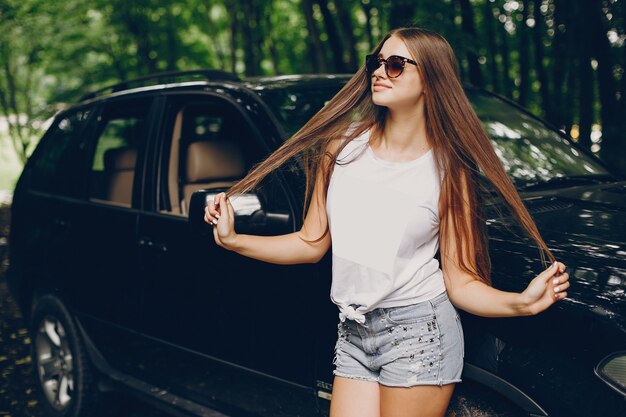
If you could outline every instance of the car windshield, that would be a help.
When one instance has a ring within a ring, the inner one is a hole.
[[[613,176],[604,167],[593,158],[581,152],[556,131],[549,128],[541,122],[498,97],[476,90],[471,89],[466,92],[471,102],[491,140],[495,150],[507,172],[518,188],[529,188],[550,184],[562,184],[570,179],[578,182]],[[337,93],[342,86],[339,82],[336,86],[310,87],[291,87],[263,90],[261,95],[281,122],[288,136],[292,135],[299,129]]]
[[[499,98],[483,92],[470,90],[466,93],[490,138],[496,152],[509,175],[518,186],[525,187],[552,181],[557,178],[588,178],[611,176],[609,172],[593,158],[580,151],[556,131],[549,128],[537,119]]]

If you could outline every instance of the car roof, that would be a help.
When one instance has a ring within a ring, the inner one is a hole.
[[[212,87],[217,86],[238,88],[245,87],[257,91],[279,89],[298,86],[319,86],[325,84],[334,84],[338,82],[347,82],[354,74],[308,74],[248,77],[242,79],[231,73],[218,70],[195,70],[193,71],[163,72],[120,82],[83,95],[77,104],[85,104],[89,102],[104,100],[112,97],[156,91],[184,89],[192,89],[200,87]],[[194,77],[197,80],[189,80]]]
[[[278,89],[294,87],[315,87],[326,84],[335,84],[338,82],[346,82],[352,78],[355,74],[304,74],[290,75],[248,77],[243,80],[245,85],[253,90]]]

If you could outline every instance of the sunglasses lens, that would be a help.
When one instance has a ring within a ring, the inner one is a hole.
[[[404,63],[402,59],[400,58],[394,57],[390,57],[387,61],[387,72],[388,76],[393,78],[399,76],[402,72],[404,67]]]
[[[366,58],[366,69],[368,73],[373,73],[380,65],[380,63],[377,57],[372,55],[368,55]]]

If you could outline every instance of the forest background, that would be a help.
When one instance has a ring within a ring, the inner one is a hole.
[[[244,76],[313,73],[354,73],[369,52],[389,29],[410,24],[434,30],[447,38],[456,52],[463,81],[509,97],[565,132],[626,176],[626,0],[239,0],[65,0],[57,2],[42,0],[0,0],[0,191],[12,189],[22,167],[55,113],[90,91],[126,79],[162,71],[218,68]]]

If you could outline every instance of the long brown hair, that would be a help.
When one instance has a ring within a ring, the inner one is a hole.
[[[551,261],[555,259],[540,235],[534,222],[523,203],[516,189],[507,175],[462,87],[453,50],[443,37],[429,30],[412,28],[395,28],[385,36],[371,54],[378,55],[385,41],[392,36],[402,39],[415,60],[424,87],[426,132],[437,166],[444,171],[439,200],[440,236],[445,236],[451,225],[455,229],[458,252],[457,263],[461,269],[490,285],[491,262],[489,257],[486,224],[481,210],[479,174],[480,170],[504,200],[511,212],[540,249],[541,260],[546,264],[545,253]],[[350,141],[369,129],[373,138],[380,137],[384,128],[388,108],[375,105],[372,101],[369,77],[363,65],[344,87],[314,116],[297,132],[268,157],[251,169],[248,175],[228,190],[227,196],[247,192],[253,188],[267,175],[281,166],[292,157],[301,156],[304,163],[306,187],[302,217],[304,221],[318,168],[324,173],[324,190],[327,190],[337,156]],[[328,151],[329,143],[345,138],[334,153]],[[448,239],[440,239],[442,253],[449,244]],[[324,234],[314,241],[320,240],[329,232],[328,223]],[[459,182],[464,179],[465,187]],[[464,188],[468,198],[464,198]]]

